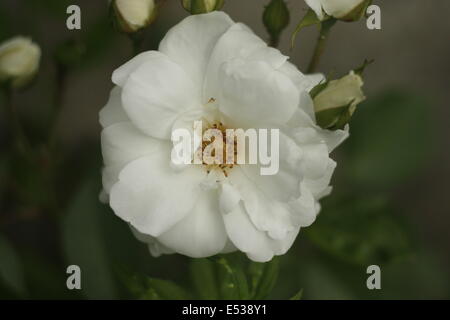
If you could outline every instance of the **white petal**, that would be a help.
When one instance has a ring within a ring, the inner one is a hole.
[[[204,79],[208,62],[212,52],[220,36],[226,32],[234,23],[226,13],[216,11],[208,14],[193,15],[186,18],[171,29],[160,43],[159,50],[169,56],[175,62],[181,66],[189,75],[194,83],[199,95],[203,87]]]
[[[230,28],[219,40],[213,51],[208,65],[204,87],[203,99],[208,100],[211,98],[218,98],[222,85],[219,76],[220,67],[225,63],[237,58],[254,61],[265,61],[275,69],[286,63],[287,57],[281,54],[279,50],[267,46],[265,42],[251,31],[248,27],[238,22]]]
[[[322,176],[326,170],[328,166],[329,157],[328,148],[325,143],[321,143],[315,144],[302,145],[303,156],[301,164],[302,171],[305,177],[314,179]]]
[[[219,212],[217,191],[211,190],[212,191],[202,193],[192,211],[187,216],[168,231],[159,236],[158,239],[163,245],[174,250],[179,253],[195,258],[199,258],[206,257],[220,253],[224,248],[228,239],[221,214]]]
[[[291,202],[290,205],[294,213],[292,218],[299,227],[305,227],[309,226],[314,222],[319,211],[320,207],[310,191],[302,182],[301,189],[301,197],[295,201]]]
[[[111,91],[107,104],[100,110],[99,115],[100,124],[104,128],[116,123],[129,121],[129,119],[122,107],[121,94],[122,91],[120,87],[116,86]]]
[[[229,179],[228,179],[234,188],[239,191],[244,206],[252,222],[258,230],[267,232],[272,238],[281,239],[285,237],[287,233],[295,228],[291,218],[291,211],[287,204],[276,200],[265,194],[260,185],[257,184],[247,177],[241,167],[237,167],[229,171]]]
[[[238,190],[237,190],[232,186],[228,183],[223,183],[221,186],[221,191],[219,201],[220,212],[223,213],[227,213],[233,210],[238,205],[240,200],[241,200],[241,197]]]
[[[322,5],[325,12],[329,15],[338,18],[343,18],[364,1],[365,0],[342,0],[338,1],[332,0],[322,0]]]
[[[287,76],[271,67],[268,63],[259,61],[246,61],[238,59],[225,63],[221,69],[220,78],[222,85],[222,92],[220,98],[220,110],[227,116],[234,121],[234,125],[238,127],[259,127],[270,124],[279,125],[286,123],[292,116],[299,104],[299,92],[292,82]]]
[[[145,135],[134,127],[131,122],[121,122],[109,126],[102,131],[101,138],[102,151],[105,167],[103,170],[103,186],[106,193],[109,193],[112,186],[118,181],[119,173],[128,163],[145,155],[148,155],[157,150],[161,147],[163,142]]]
[[[245,252],[250,259],[257,262],[266,262],[271,260],[274,255],[282,255],[291,247],[299,231],[299,228],[294,229],[287,234],[285,238],[279,240],[275,240],[269,237],[267,233],[259,230],[256,228],[249,218],[242,203],[230,213],[223,215],[227,233],[234,245],[241,251]]]
[[[278,69],[283,73],[288,76],[298,89],[300,94],[299,108],[308,114],[315,124],[315,114],[313,101],[309,93],[313,88],[325,80],[324,76],[320,74],[305,75],[299,71],[295,65],[288,61],[287,61]]]
[[[172,127],[178,116],[192,108],[199,107],[199,97],[195,95],[194,85],[191,80],[181,68],[166,57],[161,55],[150,60],[141,65],[138,69],[131,73],[126,83],[123,88],[122,97],[123,106],[127,114],[133,123],[140,129],[147,134],[157,138],[170,139]]]
[[[238,206],[231,212],[223,216],[227,233],[234,245],[241,251],[245,252],[253,260],[259,262],[266,262],[271,260],[274,255],[274,253],[269,243],[269,240],[267,236],[264,232],[257,230],[248,217],[242,204]]]
[[[316,13],[317,17],[321,20],[325,17],[324,16],[322,8],[322,4],[323,0],[305,0],[305,1],[312,10]],[[330,1],[335,1],[336,3],[336,0],[332,0]]]
[[[332,175],[336,166],[336,162],[331,159],[328,160],[328,165],[325,171],[322,176],[317,179],[311,179],[307,178],[302,181],[303,185],[310,191],[316,200],[321,198],[326,195],[329,191],[329,186]]]
[[[170,229],[192,211],[200,193],[200,184],[205,175],[200,168],[192,166],[181,172],[174,172],[170,166],[170,143],[167,147],[161,148],[161,152],[155,152],[148,156],[137,159],[126,166],[119,175],[119,181],[111,188],[110,204],[116,214],[141,232],[156,237]]]
[[[163,245],[155,238],[151,236],[141,233],[130,225],[130,229],[131,229],[133,234],[138,240],[147,244],[149,250],[152,255],[152,256],[157,257],[161,256],[163,254],[170,254],[174,253],[174,251],[168,248]]]
[[[145,63],[165,56],[161,52],[155,51],[147,51],[139,54],[118,68],[114,71],[112,77],[112,81],[118,86],[123,87],[132,73],[138,69]]]
[[[164,142],[158,139],[147,136],[140,131],[130,122],[122,122],[110,126],[104,129],[101,134],[102,155],[106,165],[125,164],[142,156],[150,154],[161,148]]]

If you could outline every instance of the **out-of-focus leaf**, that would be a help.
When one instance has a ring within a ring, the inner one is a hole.
[[[9,34],[10,36],[10,31],[11,19],[1,6],[0,7],[0,42],[4,41]]]
[[[217,276],[215,268],[216,267],[215,263],[207,259],[192,259],[190,265],[190,271],[192,283],[200,299],[209,300],[217,300],[219,297],[219,293],[217,280]]]
[[[309,299],[313,300],[318,299],[335,300],[337,299],[342,300],[346,300],[355,298],[351,290],[346,282],[340,278],[339,274],[335,273],[332,266],[328,266],[320,261],[316,261],[314,258],[310,257],[305,266],[302,267],[301,274],[301,281],[305,291],[305,299]],[[365,284],[363,279],[361,283]]]
[[[86,28],[86,31],[81,37],[80,43],[83,45],[83,50],[86,50],[83,53],[83,66],[87,66],[95,62],[105,54],[109,53],[113,40],[115,34],[112,29],[111,23],[109,19],[108,15],[97,18],[95,23]]]
[[[13,247],[5,237],[0,234],[0,281],[5,284],[9,288],[19,297],[23,297],[26,292],[25,283],[23,273],[22,265],[18,255]]]
[[[67,275],[64,269],[48,260],[46,257],[31,250],[27,250],[21,253],[28,294],[26,298],[35,299],[77,299],[81,298],[80,292],[77,290],[67,290],[66,283]]]
[[[249,273],[251,280],[251,295],[252,299],[257,299],[257,300],[266,298],[270,293],[275,285],[278,277],[279,269],[279,262],[277,257],[274,257],[270,262],[264,263],[260,263],[252,262],[249,267]]]
[[[430,116],[433,110],[422,98],[410,93],[391,91],[377,97],[371,97],[359,107],[353,116],[350,127],[351,137],[344,145],[342,150],[348,158],[344,160],[346,164],[342,169],[342,173],[354,187],[360,190],[384,190],[394,187],[418,171],[432,152],[431,125]]]
[[[393,209],[389,207],[386,200],[382,197],[359,197],[357,198],[345,198],[337,201],[329,200],[324,202],[323,213],[318,217],[317,222],[307,229],[305,233],[312,242],[329,254],[347,262],[365,266],[373,264],[384,264],[410,253],[412,248],[411,239],[406,227],[393,214]]]
[[[237,255],[226,255],[215,258],[215,261],[218,265],[218,279],[220,287],[220,294],[222,299],[229,300],[244,300],[249,298],[249,291],[247,279],[244,271],[244,267],[243,262],[239,260]]]
[[[63,248],[67,259],[67,265],[78,265],[81,269],[81,280],[82,294],[91,299],[112,299],[116,297],[116,290],[113,279],[112,271],[112,267],[106,252],[97,216],[102,209],[101,205],[98,200],[98,190],[95,183],[90,182],[83,185],[70,204],[62,223]]]
[[[301,290],[289,299],[290,300],[301,300],[303,295],[303,289],[301,289]]]
[[[72,0],[50,0],[40,1],[30,0],[26,0],[25,2],[30,8],[41,11],[46,12],[56,17],[63,17],[67,15],[66,13],[66,9],[69,5],[74,4]]]
[[[8,162],[6,158],[0,158],[0,211],[2,208],[2,203],[5,191],[6,185],[8,178]]]
[[[142,300],[184,300],[192,298],[185,289],[171,281],[154,278],[147,277],[143,275],[136,275],[128,276],[121,274],[122,278],[125,283],[126,287],[130,290],[134,298]]]

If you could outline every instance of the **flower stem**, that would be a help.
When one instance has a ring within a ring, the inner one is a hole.
[[[336,22],[336,20],[335,19],[331,19],[323,22],[322,23],[319,36],[316,45],[312,58],[308,67],[307,72],[308,74],[313,73],[316,71],[318,66],[320,62],[320,60],[325,50],[326,44],[332,28]]]
[[[8,87],[4,90],[6,101],[6,112],[7,112],[13,136],[14,142],[20,153],[25,156],[31,155],[31,146],[26,135],[21,122],[18,114],[17,109],[13,102],[13,93],[12,89]]]
[[[144,39],[141,32],[137,32],[129,35],[130,40],[131,40],[133,52],[133,56],[134,56],[138,55],[141,51],[141,48],[144,41]]]
[[[272,35],[270,36],[269,45],[270,47],[277,48],[279,44],[279,36]]]
[[[57,136],[57,130],[59,117],[63,108],[63,102],[66,85],[66,77],[67,71],[66,67],[58,63],[57,63],[56,67],[55,84],[55,90],[53,98],[53,111],[50,122],[50,129],[48,137],[48,141],[47,146],[51,150],[55,147]]]

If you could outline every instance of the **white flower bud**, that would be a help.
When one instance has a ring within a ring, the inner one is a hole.
[[[322,20],[325,18],[325,14],[332,17],[340,20],[349,21],[355,21],[360,19],[364,13],[366,8],[370,4],[371,0],[308,0],[304,0],[312,10],[314,10],[319,19]]]
[[[135,32],[147,26],[153,22],[156,16],[156,6],[154,0],[113,0],[113,7],[120,30],[124,32],[131,33]]]
[[[10,84],[14,87],[20,87],[26,85],[34,76],[38,70],[40,61],[41,53],[39,46],[32,42],[29,38],[18,36],[0,44],[0,82],[10,81]]]
[[[331,81],[325,85],[321,90],[314,98],[314,105],[317,121],[317,122],[322,128],[331,129],[339,129],[343,127],[347,124],[356,109],[358,104],[366,99],[362,90],[363,80],[361,76],[353,71],[352,71],[347,75],[340,79]]]

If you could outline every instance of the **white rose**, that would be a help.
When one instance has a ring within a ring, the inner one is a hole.
[[[177,252],[192,257],[203,257],[239,250],[255,261],[268,261],[275,255],[282,255],[290,248],[300,229],[313,223],[320,208],[318,200],[330,192],[329,182],[336,164],[329,156],[330,152],[348,136],[347,130],[328,131],[320,128],[315,123],[313,102],[308,92],[323,78],[315,76],[305,76],[277,50],[269,47],[246,26],[232,21],[223,11],[189,16],[169,31],[159,46],[159,51],[144,52],[116,70],[112,77],[115,87],[106,106],[100,111],[100,122],[102,126],[102,151],[104,159],[103,181],[104,191],[115,214],[130,224],[138,239],[147,243],[153,256]],[[191,130],[194,120],[201,120],[206,124],[219,121],[229,128],[280,128],[280,168],[277,175],[261,176],[258,165],[236,165],[225,174],[221,169],[209,169],[204,165],[190,165],[174,168],[171,162],[171,134],[173,129],[183,127]]]
[[[11,81],[11,85],[14,87],[18,87],[26,85],[34,76],[38,70],[40,61],[41,53],[40,47],[27,38],[19,36],[0,44],[0,81]]]
[[[321,21],[325,18],[324,13],[337,19],[346,19],[353,11],[357,9],[364,4],[368,3],[368,0],[304,0],[307,4],[316,14]]]
[[[147,26],[154,20],[155,16],[155,4],[154,0],[114,0],[113,6],[119,23],[122,30],[126,32],[135,32]]]

